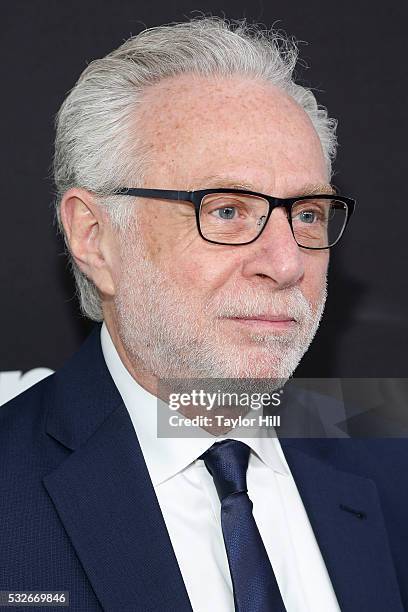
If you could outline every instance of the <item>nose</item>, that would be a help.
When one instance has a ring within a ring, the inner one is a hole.
[[[272,213],[263,232],[256,241],[241,248],[248,249],[243,268],[243,275],[248,278],[256,276],[267,277],[273,281],[276,288],[283,288],[295,285],[304,275],[304,257],[293,236],[285,210],[281,208],[275,208]]]

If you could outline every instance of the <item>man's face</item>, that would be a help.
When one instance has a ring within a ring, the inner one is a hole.
[[[139,198],[135,202],[135,223],[128,235],[121,238],[121,262],[115,271],[115,323],[120,339],[135,370],[146,369],[158,377],[240,377],[285,378],[290,376],[312,340],[324,308],[328,252],[300,249],[294,241],[284,209],[274,209],[261,237],[251,244],[236,246],[215,245],[205,241],[198,235],[193,204]],[[190,190],[217,187],[243,188],[284,198],[309,193],[311,187],[328,184],[327,172],[319,139],[307,115],[296,103],[271,85],[241,78],[215,80],[202,77],[181,76],[166,80],[148,89],[138,121],[144,133],[138,135],[151,146],[151,159],[143,186],[151,188]]]

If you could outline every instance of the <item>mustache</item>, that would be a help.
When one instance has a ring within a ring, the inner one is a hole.
[[[310,318],[313,314],[313,305],[306,299],[301,290],[297,286],[290,289],[283,289],[273,292],[257,291],[255,292],[246,290],[217,297],[215,301],[212,305],[212,310],[216,316],[221,318],[244,317],[258,317],[266,314],[284,315],[297,321],[301,321]]]

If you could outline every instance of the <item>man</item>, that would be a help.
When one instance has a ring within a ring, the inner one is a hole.
[[[156,400],[162,379],[289,379],[311,342],[323,313],[330,247],[339,241],[354,207],[352,199],[334,194],[329,181],[335,149],[335,124],[309,91],[292,82],[297,49],[276,33],[208,18],[144,31],[86,69],[58,112],[54,179],[58,190],[57,214],[68,246],[83,313],[102,323],[65,367],[1,409],[2,520],[0,589],[10,591],[68,592],[72,610],[255,611],[398,611],[408,605],[408,557],[401,542],[407,539],[408,497],[404,483],[408,454],[405,441],[253,438],[241,441],[233,430],[214,443],[215,436],[197,438],[157,437]]]

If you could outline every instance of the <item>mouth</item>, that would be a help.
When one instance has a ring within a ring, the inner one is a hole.
[[[231,321],[247,327],[255,327],[274,330],[284,330],[293,328],[297,323],[296,319],[287,315],[283,314],[271,315],[273,314],[263,314],[259,315],[255,315],[230,317],[227,319]]]

